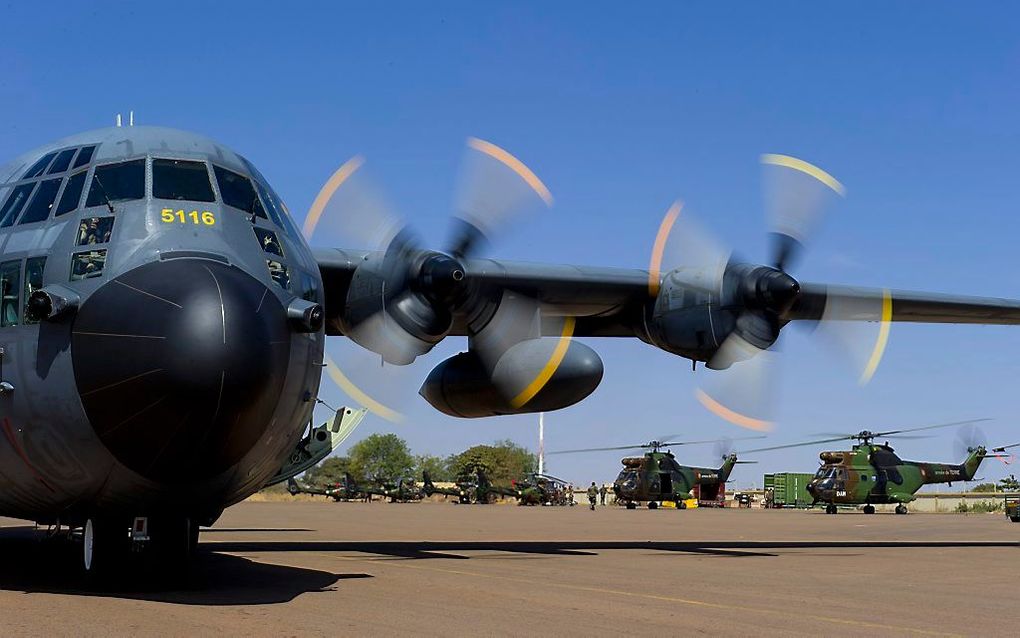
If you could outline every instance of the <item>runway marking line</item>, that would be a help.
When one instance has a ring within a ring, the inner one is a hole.
[[[798,613],[790,613],[774,609],[723,604],[675,597],[563,583],[543,582],[521,577],[493,575],[454,569],[433,567],[366,558],[339,556],[322,552],[303,552],[341,561],[360,562],[417,570],[529,584],[543,584],[550,587],[584,592],[605,594],[683,604],[696,607],[766,614],[784,617],[857,627],[864,629],[900,631],[919,635],[956,637],[964,635],[953,633],[849,619]],[[290,565],[279,563],[286,566],[306,568],[304,566]]]

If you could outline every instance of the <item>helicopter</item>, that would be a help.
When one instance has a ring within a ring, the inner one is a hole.
[[[618,503],[624,503],[627,509],[636,509],[638,502],[646,502],[649,509],[657,509],[662,501],[674,501],[679,509],[686,509],[684,501],[691,498],[693,488],[697,486],[699,490],[699,500],[716,502],[724,492],[724,486],[734,466],[748,461],[738,461],[736,454],[728,450],[719,449],[723,464],[718,468],[685,466],[678,463],[667,447],[712,443],[727,445],[734,440],[759,439],[764,436],[733,438],[702,441],[670,441],[665,437],[641,445],[557,451],[549,454],[581,453],[603,451],[641,449],[647,450],[642,457],[627,457],[622,460],[623,468],[614,482],[613,489]]]
[[[435,494],[439,494],[445,496],[453,496],[457,498],[457,502],[461,504],[470,504],[475,487],[474,483],[469,480],[465,476],[455,483],[455,487],[445,488],[437,487],[433,482],[430,474],[427,470],[423,470],[423,485],[422,490],[426,497]]]
[[[569,489],[569,484],[565,481],[547,474],[533,473],[526,479],[515,483],[518,493],[519,505],[541,505],[572,506],[576,504]]]
[[[824,451],[820,453],[821,465],[806,489],[814,499],[812,504],[825,503],[826,514],[837,514],[839,505],[863,505],[864,514],[875,514],[875,504],[895,504],[895,513],[901,515],[908,514],[907,503],[916,499],[915,493],[926,484],[972,480],[984,458],[1004,458],[1003,451],[1020,444],[1015,444],[988,449],[985,445],[974,441],[975,430],[971,427],[969,441],[963,441],[967,456],[960,464],[933,463],[902,460],[888,443],[874,443],[875,439],[888,437],[921,438],[906,433],[960,425],[969,426],[986,419],[965,421],[886,431],[863,430],[857,433],[841,435],[819,440],[748,450],[744,453],[759,452],[848,440],[856,441],[850,451]]]
[[[321,488],[302,486],[292,477],[287,480],[287,492],[293,496],[301,494],[326,496],[337,502],[346,501],[351,499],[352,495],[347,488],[345,482],[335,483],[326,485]]]

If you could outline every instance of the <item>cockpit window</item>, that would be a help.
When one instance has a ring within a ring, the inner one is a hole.
[[[82,147],[75,160],[72,168],[78,168],[87,164],[90,162],[97,147],[95,146]]]
[[[78,208],[87,172],[85,170],[71,176],[68,180],[65,186],[56,210],[55,216],[60,216]]]
[[[21,179],[27,179],[37,177],[43,173],[50,162],[55,156],[57,152],[51,152],[40,158],[25,174]]]
[[[18,325],[19,319],[19,306],[18,302],[20,290],[20,276],[21,266],[20,261],[8,261],[0,264],[0,326],[5,327]]]
[[[76,253],[72,256],[72,267],[70,280],[74,281],[101,276],[105,265],[107,250],[103,249]]]
[[[13,190],[0,211],[0,227],[7,227],[12,225],[26,202],[36,183],[28,183],[18,186]]]
[[[138,159],[125,162],[104,165],[96,167],[86,203],[87,207],[103,205],[109,202],[125,201],[144,198],[145,188],[145,159]]]
[[[80,222],[78,232],[76,238],[76,246],[82,246],[96,244],[108,243],[112,234],[112,230],[114,223],[114,216],[107,216],[105,217],[95,217],[84,219]]]
[[[24,297],[22,301],[23,305],[27,305],[28,300],[32,293],[43,287],[43,278],[45,267],[46,257],[34,257],[26,260],[25,281]],[[28,313],[24,313],[25,320],[25,324],[38,323],[38,320],[33,320],[29,318]]]
[[[282,257],[284,256],[283,249],[275,232],[257,226],[253,228],[260,245],[265,252]]]
[[[49,213],[53,205],[62,180],[59,178],[54,179],[49,179],[41,182],[28,206],[18,222],[20,224],[26,224],[45,220],[49,217]]]
[[[205,162],[180,160],[154,159],[152,168],[153,178],[153,197],[163,199],[208,202],[215,201]]]
[[[68,168],[72,159],[74,156],[76,149],[72,148],[70,149],[65,149],[58,154],[46,172],[48,174],[56,174],[65,172]]]
[[[266,262],[272,280],[283,289],[290,289],[290,278],[288,266],[276,260],[267,259]]]
[[[251,182],[247,177],[226,169],[213,165],[215,175],[224,204],[262,218],[266,218],[266,213]]]

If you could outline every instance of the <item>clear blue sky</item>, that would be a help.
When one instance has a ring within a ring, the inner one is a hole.
[[[743,3],[724,8],[650,4],[628,10],[610,3],[390,3],[371,7],[345,3],[171,3],[96,3],[49,8],[11,4],[0,27],[2,156],[9,157],[58,137],[112,123],[115,112],[135,109],[138,122],[189,129],[216,138],[252,159],[301,218],[326,177],[346,158],[360,152],[392,201],[437,246],[443,239],[464,139],[471,134],[508,148],[540,174],[557,198],[555,208],[504,238],[491,254],[504,258],[646,267],[657,223],[677,196],[747,258],[762,259],[765,247],[758,154],[787,153],[818,163],[839,178],[849,190],[793,273],[805,281],[829,281],[1020,298],[1017,179],[1020,174],[1020,10],[1013,3],[877,3],[863,6]],[[1019,441],[1020,328],[896,325],[882,368],[866,389],[811,338],[786,330],[777,443],[817,432],[918,425],[982,415],[998,419],[986,428],[992,443]],[[707,414],[691,397],[697,381],[688,363],[635,341],[591,341],[607,365],[604,382],[587,402],[547,417],[548,448],[625,444],[676,431],[695,438],[743,432]],[[451,340],[392,383],[387,396],[403,395],[409,423],[396,427],[371,417],[357,435],[394,429],[418,452],[445,453],[506,437],[534,447],[536,417],[457,421],[434,412],[414,393],[429,367],[464,345]],[[618,454],[553,458],[549,470],[575,481],[611,479],[618,472]],[[760,484],[762,470],[814,470],[818,450],[808,448],[760,456],[761,465],[738,468],[737,485]],[[898,449],[908,458],[953,459],[952,431],[940,438],[902,443]],[[693,464],[714,462],[709,445],[681,455]],[[366,360],[341,343],[330,349],[350,365]],[[322,396],[335,404],[345,399],[326,382]],[[982,474],[997,479],[1005,468],[992,460]]]

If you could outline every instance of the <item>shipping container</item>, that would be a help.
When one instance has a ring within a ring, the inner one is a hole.
[[[765,474],[763,483],[765,491],[766,506],[779,507],[812,507],[813,499],[806,489],[813,477],[811,473],[776,473],[774,474]]]

